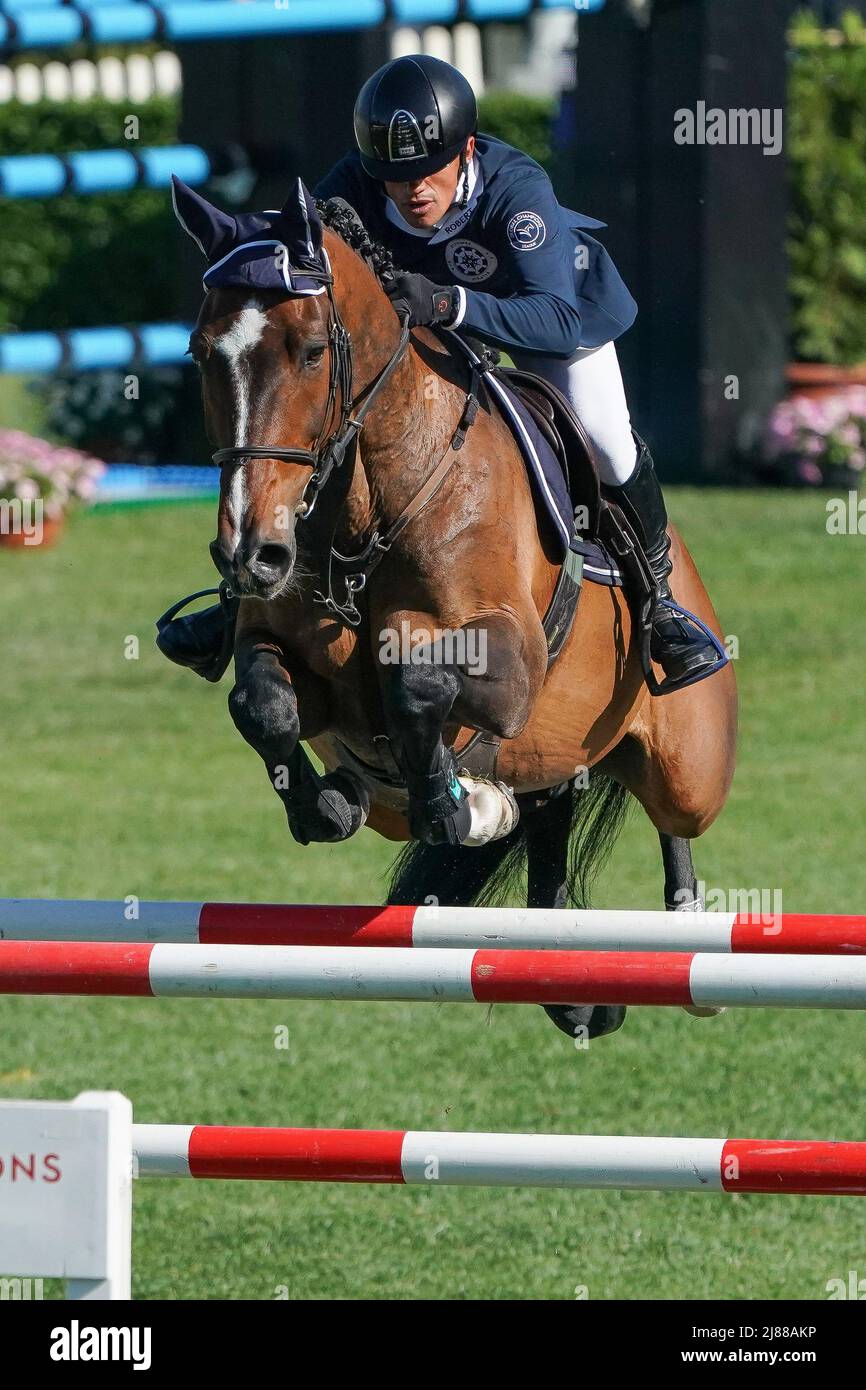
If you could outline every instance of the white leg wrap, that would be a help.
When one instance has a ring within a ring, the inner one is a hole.
[[[470,832],[460,843],[468,847],[477,847],[509,834],[519,821],[519,810],[510,789],[499,783],[477,780],[463,774],[458,779],[468,794],[471,817]]]

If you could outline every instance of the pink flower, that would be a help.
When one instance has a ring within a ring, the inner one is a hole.
[[[73,495],[83,500],[93,495],[95,484],[106,469],[101,461],[74,448],[56,445],[18,430],[0,430],[0,488],[15,487],[19,498],[40,496],[52,504],[53,514],[60,514]]]
[[[807,455],[814,457],[820,456],[825,452],[826,446],[826,441],[817,434],[808,434],[801,439],[799,447]]]
[[[818,400],[808,397],[800,397],[795,402],[797,419],[801,425],[816,429],[821,429],[826,426],[829,412],[827,408],[828,402]]]
[[[804,459],[799,462],[796,469],[797,477],[804,483],[814,486],[820,485],[823,480],[823,476],[819,467],[815,464]]]
[[[837,438],[842,445],[849,447],[853,449],[858,447],[861,443],[862,436],[860,427],[850,419],[836,430]]]

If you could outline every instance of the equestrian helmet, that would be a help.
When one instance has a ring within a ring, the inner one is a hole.
[[[463,150],[469,137],[477,132],[478,114],[474,91],[465,77],[453,66],[434,57],[422,54],[401,57],[382,66],[366,81],[357,98],[354,113],[355,136],[364,169],[374,180],[412,183],[445,167]]]

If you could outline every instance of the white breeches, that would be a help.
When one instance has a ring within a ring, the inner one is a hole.
[[[609,342],[597,348],[579,349],[569,360],[512,351],[511,356],[516,366],[533,372],[551,382],[569,399],[584,428],[592,447],[602,483],[609,486],[618,486],[626,482],[633,474],[637,460],[637,447],[633,436],[627,403],[614,342]]]

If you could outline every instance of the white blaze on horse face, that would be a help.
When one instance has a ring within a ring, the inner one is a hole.
[[[252,298],[236,315],[230,328],[214,340],[214,348],[226,357],[228,364],[234,400],[235,432],[234,446],[240,446],[250,438],[250,379],[249,354],[260,341],[268,321],[261,302]],[[229,496],[235,548],[239,542],[241,526],[247,503],[245,487],[245,463],[234,470]]]

